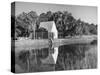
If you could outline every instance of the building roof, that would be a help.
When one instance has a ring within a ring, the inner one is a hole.
[[[53,25],[54,23],[55,25],[54,21],[49,21],[47,22],[42,22],[40,23],[40,27],[38,28],[44,28],[48,30],[48,32],[51,32]]]

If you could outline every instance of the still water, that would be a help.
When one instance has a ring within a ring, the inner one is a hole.
[[[59,47],[53,48],[44,48],[40,50],[39,49],[35,50],[33,50],[30,52],[23,52],[25,51],[18,53],[20,54],[16,55],[16,62],[15,60],[16,65],[15,66],[16,72],[37,72],[52,71],[70,70],[83,69],[90,69],[97,68],[97,44],[74,44],[72,45],[64,45]],[[55,62],[52,59],[45,63],[45,61],[43,64],[43,59],[47,58],[50,53],[51,53],[51,54],[55,52],[55,50],[57,50],[58,48],[58,54],[56,62],[56,64],[52,64]]]

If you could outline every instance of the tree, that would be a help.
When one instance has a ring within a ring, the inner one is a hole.
[[[37,20],[38,16],[36,12],[32,11],[28,13],[26,13],[24,12],[16,17],[16,29],[17,29],[21,30],[21,34],[18,35],[23,36],[29,36],[30,33],[33,32],[33,28],[34,29],[32,25],[33,23],[33,25],[37,23],[35,21]],[[37,29],[37,26],[36,27]]]
[[[34,30],[38,30],[40,23],[40,22],[53,21],[55,22],[57,30],[58,30],[58,33],[62,33],[63,35],[60,36],[74,35],[72,36],[77,35],[84,35],[97,34],[97,25],[87,23],[83,21],[81,21],[80,17],[79,19],[75,19],[72,15],[72,14],[67,11],[60,12],[62,11],[53,12],[49,11],[45,13],[42,13],[38,16],[36,12],[32,11],[28,13],[26,13],[24,12],[17,16],[15,20],[16,22],[16,28],[17,28],[16,32],[17,34],[15,35],[20,36],[29,36],[31,32],[32,33],[36,31]]]
[[[89,32],[92,34],[97,34],[97,26],[93,24],[92,24],[90,25],[89,26]]]

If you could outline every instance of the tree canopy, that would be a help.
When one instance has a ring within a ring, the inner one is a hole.
[[[40,22],[53,21],[55,22],[57,30],[58,30],[58,33],[63,33],[62,37],[63,36],[64,37],[70,35],[72,36],[77,35],[88,35],[97,34],[97,25],[93,24],[94,23],[90,24],[83,21],[80,20],[82,19],[75,19],[72,15],[72,14],[67,11],[60,12],[62,11],[53,12],[49,11],[45,13],[41,13],[40,15],[36,15],[38,14],[34,11],[29,11],[31,12],[27,13],[24,12],[17,16],[16,17],[12,17],[11,19],[12,27],[15,23],[15,29],[16,37],[21,36],[27,36],[33,31],[34,27],[37,27],[34,29],[38,30],[39,28]],[[13,30],[12,33],[14,32]],[[33,23],[33,27],[32,25]],[[34,26],[35,24],[36,26]]]

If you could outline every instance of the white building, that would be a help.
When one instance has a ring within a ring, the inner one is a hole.
[[[58,37],[58,32],[54,21],[50,21],[46,22],[42,22],[40,23],[40,27],[38,28],[44,28],[48,31],[48,35],[49,37],[49,33],[53,33],[53,39],[59,38]]]

